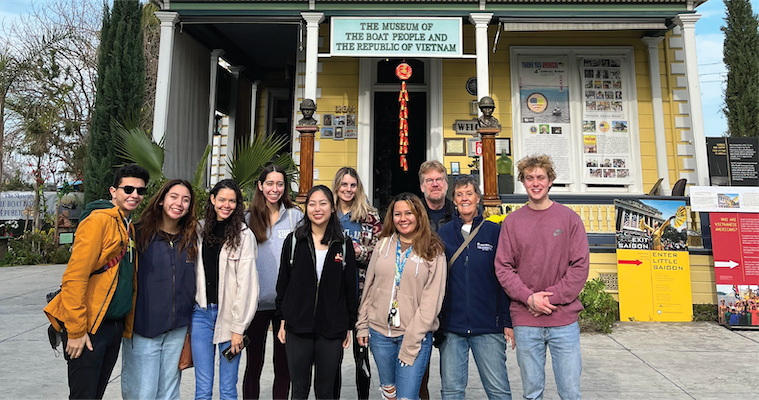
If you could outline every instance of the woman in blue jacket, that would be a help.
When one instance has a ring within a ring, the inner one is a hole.
[[[453,200],[459,216],[440,228],[438,232],[444,243],[449,268],[447,289],[442,309],[439,331],[445,336],[440,347],[441,393],[443,399],[464,399],[467,384],[469,352],[471,348],[488,399],[512,399],[506,367],[506,349],[509,341],[514,345],[514,336],[509,312],[510,300],[497,280],[494,269],[494,263],[500,228],[498,224],[484,220],[477,210],[481,197],[478,181],[468,174],[457,179],[454,184]]]
[[[196,286],[195,280],[196,234],[195,196],[190,183],[184,180],[172,180],[163,185],[157,194],[151,198],[136,227],[136,237],[138,253],[137,294],[135,307],[134,330],[132,339],[123,339],[122,354],[122,395],[124,399],[178,399],[181,373],[178,363],[192,317]]]

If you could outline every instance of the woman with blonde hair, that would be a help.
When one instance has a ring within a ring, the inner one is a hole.
[[[332,188],[335,200],[337,214],[344,234],[352,239],[358,271],[358,298],[361,299],[368,264],[382,228],[377,210],[369,204],[364,188],[356,170],[350,167],[342,167],[337,172],[334,178]],[[356,378],[357,398],[361,400],[368,399],[370,383],[370,365],[365,348],[357,343],[354,330],[354,337],[353,352],[356,365]],[[340,398],[341,376],[339,370],[335,384],[334,398]]]
[[[416,194],[402,193],[394,198],[389,207],[378,246],[371,259],[367,272],[365,286],[356,327],[359,344],[363,346],[370,345],[376,362],[383,399],[418,399],[420,385],[431,354],[432,334],[439,326],[438,315],[441,309],[446,283],[446,265],[443,242],[431,230],[425,207]]]

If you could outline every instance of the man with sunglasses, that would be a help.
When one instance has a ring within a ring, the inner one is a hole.
[[[44,309],[54,328],[62,332],[64,356],[68,363],[68,375],[71,399],[101,399],[118,357],[122,336],[131,337],[133,318],[132,308],[136,292],[136,257],[134,245],[134,229],[129,216],[143,200],[149,178],[148,172],[138,165],[132,164],[117,169],[110,192],[112,198],[111,202],[99,201],[100,206],[80,222],[69,263],[62,279],[61,291]]]

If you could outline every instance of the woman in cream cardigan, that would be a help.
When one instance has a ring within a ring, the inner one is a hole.
[[[208,399],[212,398],[215,357],[219,358],[219,386],[221,399],[237,399],[237,383],[240,353],[244,346],[242,336],[255,315],[259,292],[258,278],[255,260],[257,256],[257,245],[254,235],[244,222],[244,209],[240,188],[233,180],[227,179],[216,184],[210,193],[198,245],[199,252],[196,265],[197,292],[191,327],[191,339],[196,381],[196,399]],[[227,349],[231,352],[230,360],[220,354]],[[215,356],[217,345],[219,353]]]
[[[378,244],[373,253],[368,269],[356,327],[359,344],[371,346],[379,374],[380,388],[385,399],[418,399],[420,385],[431,355],[432,333],[439,325],[438,317],[445,292],[447,270],[443,244],[438,236],[431,231],[425,207],[415,194],[403,193],[395,197],[388,210]]]

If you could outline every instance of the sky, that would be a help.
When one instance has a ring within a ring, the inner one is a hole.
[[[696,33],[698,60],[701,88],[703,115],[706,136],[722,136],[726,129],[726,121],[721,110],[724,104],[723,100],[725,72],[725,67],[722,61],[723,34],[719,28],[724,24],[725,10],[724,3],[720,0],[710,0],[696,9],[702,17],[696,24]],[[0,20],[13,18],[28,11],[33,0],[0,0]],[[750,0],[755,13],[759,11],[759,0]]]

